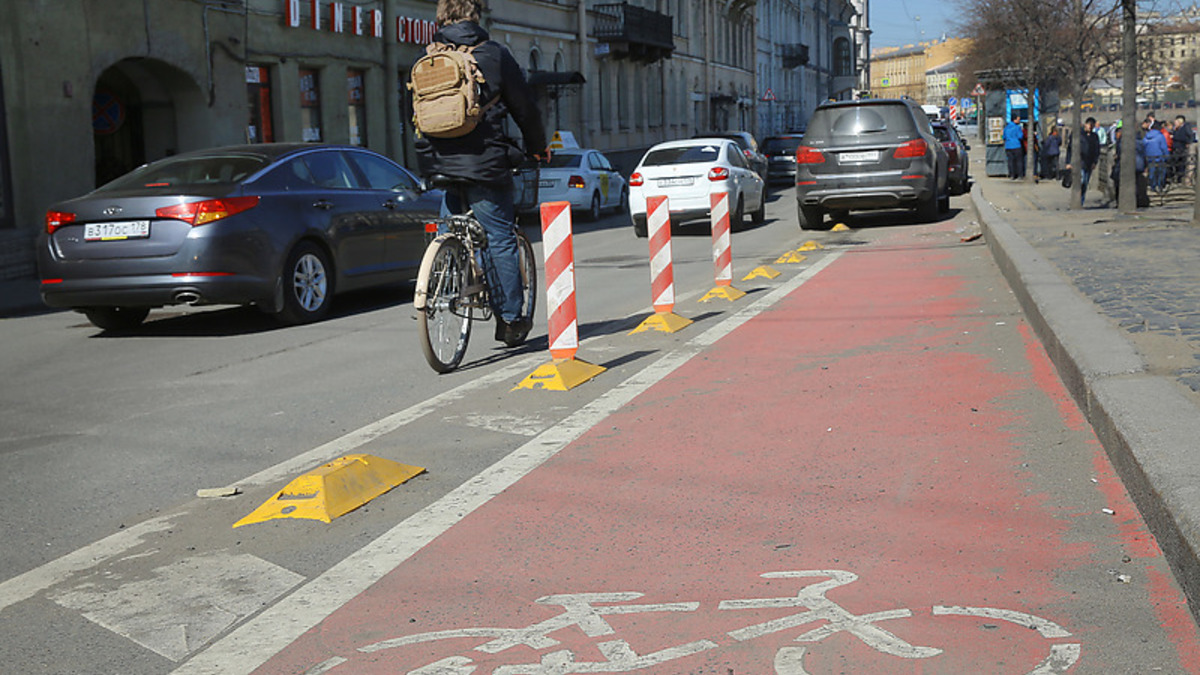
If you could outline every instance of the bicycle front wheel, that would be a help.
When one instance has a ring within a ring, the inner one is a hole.
[[[423,352],[428,363],[438,373],[450,372],[460,365],[467,348],[471,327],[471,315],[462,293],[469,283],[470,267],[467,251],[459,240],[453,237],[438,237],[426,250],[418,280],[418,288],[425,290],[425,306],[419,309],[419,330]]]
[[[536,308],[538,280],[537,263],[533,248],[527,237],[518,228],[517,235],[520,273],[521,277],[523,306],[522,316],[532,322]]]

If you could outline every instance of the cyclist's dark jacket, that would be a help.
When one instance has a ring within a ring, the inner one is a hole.
[[[475,22],[463,21],[443,27],[432,36],[434,42],[468,46],[481,45],[473,53],[486,82],[482,86],[482,101],[489,102],[499,95],[499,100],[487,110],[482,121],[472,132],[462,137],[450,139],[422,138],[416,143],[422,174],[438,173],[471,179],[482,183],[511,185],[511,171],[525,158],[520,145],[504,133],[505,115],[511,114],[522,133],[525,150],[530,154],[540,152],[547,146],[546,135],[534,94],[515,59],[507,48],[490,39],[488,33]]]

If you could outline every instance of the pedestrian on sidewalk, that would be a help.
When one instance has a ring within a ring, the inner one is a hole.
[[[1149,187],[1156,191],[1160,191],[1165,187],[1166,167],[1170,152],[1161,123],[1151,121],[1145,135],[1145,152],[1148,165],[1149,177]]]
[[[1058,176],[1058,166],[1061,149],[1061,137],[1057,125],[1052,125],[1048,134],[1042,145],[1041,164],[1040,177],[1044,179],[1056,179]]]
[[[1144,208],[1149,207],[1148,184],[1146,169],[1145,140],[1139,137],[1136,141],[1135,166],[1135,203],[1137,208]],[[1120,184],[1121,144],[1122,129],[1119,123],[1114,133],[1114,144],[1115,148],[1113,165],[1110,174],[1114,191],[1113,205],[1118,203]]]
[[[1020,117],[1018,113],[1013,113],[1011,120],[1005,127],[1002,133],[1007,160],[1009,178],[1015,180],[1023,177],[1025,172],[1024,143],[1024,129],[1020,122]]]
[[[1173,127],[1171,131],[1173,142],[1171,153],[1171,179],[1182,184],[1187,180],[1188,161],[1190,145],[1193,140],[1193,131],[1191,125],[1187,121],[1184,115],[1177,115],[1174,120]]]
[[[1099,160],[1100,152],[1099,138],[1095,131],[1096,121],[1094,117],[1088,117],[1078,135],[1080,139],[1080,205],[1083,206],[1090,177]],[[1068,142],[1068,158],[1072,151],[1071,142]],[[1067,169],[1073,168],[1068,163]]]

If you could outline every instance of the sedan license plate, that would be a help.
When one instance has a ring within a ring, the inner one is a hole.
[[[689,186],[693,184],[694,180],[692,177],[678,177],[674,178],[657,179],[657,183],[658,187]]]
[[[839,163],[852,163],[875,162],[879,159],[879,151],[862,151],[860,152],[846,152],[838,154]]]
[[[134,221],[99,223],[91,223],[85,224],[84,237],[86,241],[107,241],[149,237],[150,231],[150,220],[138,220]]]
[[[539,188],[551,188],[555,186],[556,182],[555,180],[539,180]]]

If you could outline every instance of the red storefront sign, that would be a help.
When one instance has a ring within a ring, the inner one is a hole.
[[[314,30],[325,30],[336,33],[351,32],[356,35],[384,38],[384,28],[383,13],[381,9],[366,9],[356,5],[346,12],[346,2],[323,0],[284,0],[285,25],[291,28],[300,28],[307,16],[309,27]],[[400,16],[395,18],[395,40],[400,43],[423,44],[429,43],[437,29],[436,23],[431,20]]]

